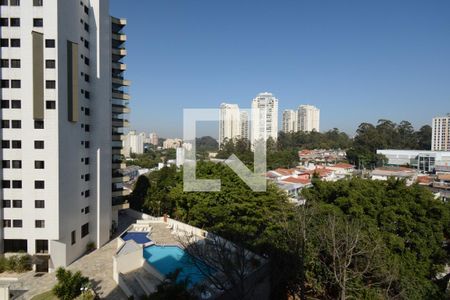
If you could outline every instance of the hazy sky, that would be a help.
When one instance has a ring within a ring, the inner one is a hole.
[[[374,122],[383,117],[394,121],[409,120],[417,127],[431,122],[432,117],[450,112],[450,0],[272,0],[157,0],[133,1],[111,0],[111,14],[129,19],[126,29],[128,55],[126,76],[133,81],[130,90],[132,97],[130,118],[132,129],[157,132],[162,137],[182,136],[182,108],[217,108],[221,102],[237,103],[241,107],[249,108],[253,97],[259,92],[270,91],[279,99],[279,115],[280,123],[282,110],[304,104],[313,104],[321,109],[321,131],[336,127],[352,135],[361,121]]]

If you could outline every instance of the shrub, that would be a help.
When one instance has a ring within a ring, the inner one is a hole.
[[[96,247],[95,243],[91,241],[92,242],[87,243],[86,248],[86,250],[89,251],[87,252],[92,251],[96,249]]]
[[[88,285],[89,281],[89,278],[82,276],[81,272],[78,271],[74,273],[61,267],[56,270],[56,276],[58,283],[53,287],[52,291],[59,299],[64,300],[69,300],[74,299],[81,294],[81,288]]]

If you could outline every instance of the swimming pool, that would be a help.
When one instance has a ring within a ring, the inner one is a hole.
[[[126,233],[121,236],[121,237],[124,241],[133,240],[137,243],[140,244],[144,244],[152,241],[147,237],[148,233],[149,232],[126,232]]]
[[[190,287],[203,280],[205,277],[200,271],[197,266],[192,263],[193,258],[181,248],[177,246],[162,246],[155,245],[144,248],[144,257],[148,263],[155,267],[158,271],[164,275],[167,275],[179,268],[181,271],[177,279],[178,282],[188,279]],[[213,270],[205,264],[202,270],[207,271]]]

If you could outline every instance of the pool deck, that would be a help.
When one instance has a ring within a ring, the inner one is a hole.
[[[151,235],[150,236],[152,241],[160,245],[174,245],[181,246],[181,244],[176,236],[172,234],[172,232],[168,227],[167,229],[167,224],[162,222],[157,222],[159,223],[151,223],[152,229]]]

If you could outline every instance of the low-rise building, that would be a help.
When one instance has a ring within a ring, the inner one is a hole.
[[[175,149],[182,146],[183,141],[180,139],[177,138],[173,139],[166,139],[163,143],[163,149]]]
[[[437,151],[415,150],[405,150],[385,149],[377,150],[377,154],[382,154],[388,159],[387,164],[389,166],[409,166],[416,169],[420,172],[432,173],[441,171],[442,172],[450,172],[450,151]]]
[[[407,185],[410,185],[417,181],[418,172],[414,169],[403,167],[380,167],[382,168],[377,168],[373,170],[370,174],[370,178],[373,180],[388,180],[388,178],[392,177],[398,179],[405,179]]]

